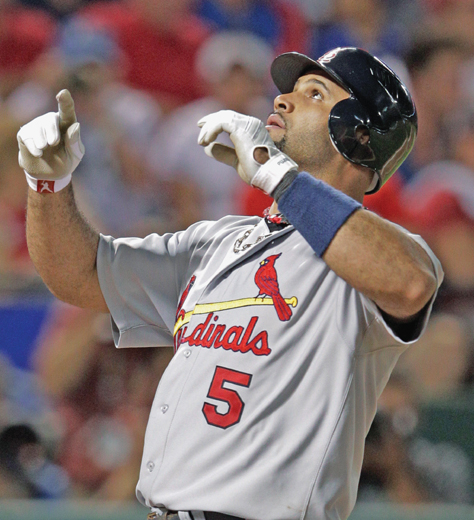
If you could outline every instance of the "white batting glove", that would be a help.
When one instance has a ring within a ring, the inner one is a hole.
[[[207,155],[236,169],[240,177],[247,183],[262,190],[268,194],[272,193],[283,177],[290,170],[299,166],[276,147],[262,121],[254,117],[246,116],[230,110],[223,110],[203,117],[197,124],[201,129],[197,142],[204,147]],[[268,152],[270,158],[263,166],[254,159],[254,149],[264,147]],[[215,139],[223,131],[228,133],[236,149],[215,141]]]
[[[43,193],[53,193],[59,191],[68,185],[71,180],[72,174],[80,162],[84,154],[85,150],[80,137],[80,125],[77,121],[74,106],[74,102],[69,91],[64,89],[56,97],[58,104],[58,113],[51,112],[38,117],[21,127],[17,135],[19,147],[19,164],[24,169],[29,186],[35,191]]]

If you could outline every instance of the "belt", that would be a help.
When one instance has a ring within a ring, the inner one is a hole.
[[[160,516],[154,512],[147,515],[147,520],[180,520],[179,517],[178,512],[172,511],[167,511],[164,515]],[[204,512],[204,517],[205,515],[206,520],[244,520],[240,518],[230,515],[214,512]]]

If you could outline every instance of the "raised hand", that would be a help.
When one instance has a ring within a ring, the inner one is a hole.
[[[61,90],[56,97],[58,104],[58,112],[51,112],[38,117],[21,127],[17,135],[19,147],[19,163],[27,175],[28,184],[36,191],[49,192],[59,191],[69,183],[73,172],[81,160],[85,151],[80,136],[80,125],[77,121],[74,106],[74,102],[68,90]]]
[[[223,110],[204,117],[197,124],[202,128],[198,138],[198,143],[204,147],[207,155],[236,169],[239,175],[245,182],[270,194],[278,184],[283,176],[289,169],[297,168],[297,164],[286,155],[278,150],[267,131],[262,121],[256,118],[244,115],[228,110]],[[267,149],[269,160],[264,166],[255,159],[255,150],[260,148]],[[235,147],[233,148],[215,141],[221,132],[227,132]]]

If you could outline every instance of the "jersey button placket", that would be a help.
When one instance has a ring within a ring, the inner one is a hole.
[[[167,451],[165,447],[168,436],[173,423],[174,416],[177,411],[182,393],[188,379],[199,356],[199,353],[190,348],[185,346],[183,350],[183,355],[176,355],[173,359],[167,370],[178,383],[167,392],[161,392],[161,386],[159,385],[157,390],[158,404],[155,409],[156,414],[151,419],[153,422],[152,428],[149,427],[150,435],[146,438],[145,445],[148,457],[144,460],[154,461],[154,468],[151,472],[145,463],[145,471],[141,478],[140,484],[142,493],[151,493],[154,488],[156,482],[163,478],[163,464],[166,457]],[[152,432],[158,429],[160,430],[161,434],[152,438]],[[189,351],[188,355],[184,354],[185,350]]]

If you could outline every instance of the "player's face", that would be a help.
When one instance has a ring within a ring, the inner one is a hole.
[[[349,97],[349,93],[323,72],[318,71],[300,77],[296,83],[293,92],[277,96],[274,103],[274,113],[269,117],[266,127],[271,137],[279,149],[288,155],[299,164],[300,169],[313,173],[324,167],[333,158],[338,154],[331,142],[328,129],[328,117],[333,106],[343,99]]]

